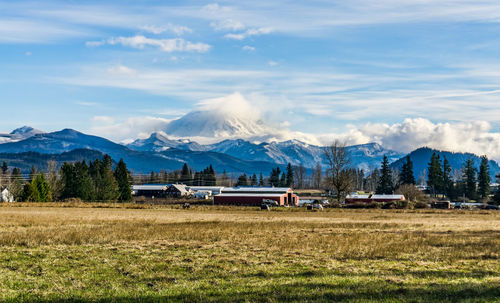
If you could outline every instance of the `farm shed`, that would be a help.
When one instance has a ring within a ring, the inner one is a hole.
[[[400,201],[404,201],[405,199],[404,195],[397,194],[395,195],[387,195],[361,194],[363,195],[357,194],[353,194],[355,195],[348,195],[345,200],[345,204],[362,203],[372,203],[377,202],[384,203]]]
[[[299,202],[299,197],[293,193],[292,188],[272,187],[237,187],[233,188],[224,188],[219,195],[214,195],[214,205],[243,205],[256,206],[260,205],[265,201],[269,202],[270,200],[274,201],[281,206],[298,206]]]
[[[212,193],[209,195],[216,195],[220,194],[224,187],[220,186],[191,186],[187,188],[195,193],[200,192],[208,192]]]
[[[133,185],[132,188],[133,193],[135,196],[154,197],[165,197],[169,186],[167,185]]]
[[[174,197],[183,197],[190,196],[192,195],[192,191],[187,188],[186,185],[182,184],[173,184],[169,186],[166,192],[167,196]]]
[[[14,197],[7,188],[6,188],[2,190],[0,196],[0,202],[15,202]]]

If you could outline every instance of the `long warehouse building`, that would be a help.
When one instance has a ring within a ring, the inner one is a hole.
[[[274,202],[280,206],[299,206],[299,197],[293,193],[292,188],[280,187],[236,187],[234,188],[224,188],[219,195],[214,195],[214,205],[238,205],[257,206],[266,203]]]

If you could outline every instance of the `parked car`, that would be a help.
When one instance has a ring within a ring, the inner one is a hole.
[[[489,210],[499,210],[499,206],[495,205],[487,205],[482,209]]]

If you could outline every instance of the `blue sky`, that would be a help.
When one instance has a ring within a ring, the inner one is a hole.
[[[347,138],[349,142],[378,141],[395,147],[401,138],[423,136],[418,143],[445,148],[493,154],[500,148],[500,55],[500,5],[499,1],[432,0],[277,1],[250,1],[38,1],[0,1],[0,102],[5,113],[0,121],[0,130],[5,131],[26,124],[48,131],[69,127],[101,135],[119,141],[147,132],[157,122],[175,118],[197,108],[200,101],[239,93],[250,103],[259,107],[263,116],[277,126],[284,125],[292,132]],[[102,125],[129,127],[127,132],[114,133]],[[465,145],[464,138],[472,140]]]

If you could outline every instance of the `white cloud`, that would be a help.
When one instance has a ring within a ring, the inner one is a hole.
[[[254,36],[258,36],[266,34],[270,34],[273,31],[272,28],[266,27],[267,28],[261,27],[263,28],[253,28],[241,33],[229,33],[224,36],[225,38],[237,40],[241,40]]]
[[[172,39],[158,39],[148,38],[141,35],[130,37],[116,37],[108,39],[107,43],[111,45],[115,45],[119,44],[121,45],[139,49],[143,49],[147,46],[151,46],[158,47],[161,51],[168,52],[198,52],[202,53],[210,50],[211,46],[207,44],[198,42],[199,43],[194,43],[180,38]]]
[[[251,52],[255,51],[256,48],[248,45],[246,45],[242,47],[242,50],[246,51]]]
[[[214,21],[210,23],[210,26],[215,29],[213,30],[220,31],[239,31],[245,29],[245,25],[241,22],[230,19],[224,19],[226,20],[218,21]]]
[[[171,120],[156,117],[146,116],[131,117],[121,121],[117,121],[114,118],[105,116],[96,116],[92,118],[90,132],[93,134],[114,139],[112,140],[121,141],[133,139],[140,137],[142,138],[154,132],[163,130],[170,121]]]
[[[221,112],[225,116],[233,116],[249,118],[256,120],[260,119],[260,113],[259,108],[253,105],[244,97],[238,92],[234,93],[223,97],[203,100],[198,103],[197,106],[200,110],[206,111]]]
[[[279,65],[278,64],[278,62],[271,60],[269,62],[268,60],[268,65],[272,67]]]
[[[403,122],[394,124],[370,123],[357,127],[352,126],[350,131],[335,136],[353,144],[360,144],[372,142],[376,142],[387,148],[406,153],[421,147],[425,146],[437,149],[458,152],[468,152],[480,155],[485,154],[492,158],[500,160],[500,133],[493,132],[490,124],[483,121],[466,122],[444,123],[434,123],[427,119],[421,118],[407,118]],[[327,137],[321,138],[325,144],[328,144]]]
[[[191,33],[193,32],[191,28],[184,26],[176,25],[169,23],[166,25],[162,26],[148,25],[144,25],[139,28],[143,30],[154,34],[160,34],[168,31],[173,33],[178,36],[182,36],[186,33]]]
[[[115,66],[108,68],[107,72],[112,75],[134,75],[137,73],[136,70],[133,69],[123,65],[119,65]]]

